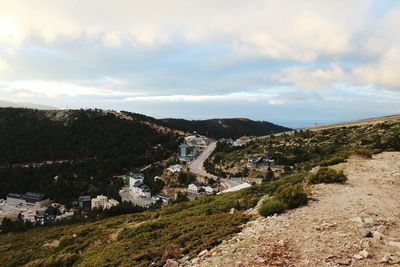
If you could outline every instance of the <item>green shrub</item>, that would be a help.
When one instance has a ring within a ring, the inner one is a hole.
[[[321,167],[316,173],[310,176],[309,181],[311,184],[326,183],[343,183],[347,181],[347,177],[344,173],[343,171],[337,171],[333,169],[325,167]]]
[[[273,198],[269,198],[262,203],[258,210],[258,212],[260,215],[265,217],[284,212],[285,208],[285,206],[280,200]]]
[[[375,152],[371,149],[367,148],[360,148],[353,152],[357,155],[361,157],[368,158],[370,159],[374,153]]]
[[[278,200],[285,204],[285,205],[288,209],[292,209],[306,204],[308,201],[307,195],[300,184],[293,185],[285,184],[279,187],[275,195]]]
[[[320,166],[328,166],[335,165],[339,163],[345,162],[347,158],[346,155],[344,155],[338,154],[340,155],[335,155],[328,159],[324,160],[320,162]]]

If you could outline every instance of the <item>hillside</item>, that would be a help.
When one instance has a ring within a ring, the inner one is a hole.
[[[158,210],[125,215],[94,222],[34,229],[24,233],[11,233],[0,236],[0,261],[7,266],[93,266],[163,266],[168,259],[179,261],[185,266],[274,266],[278,265],[313,266],[328,266],[341,263],[361,266],[376,263],[388,252],[387,261],[396,260],[395,255],[398,243],[396,226],[400,221],[388,218],[399,208],[396,198],[399,180],[399,152],[388,152],[374,156],[371,154],[386,151],[399,151],[399,123],[386,122],[381,124],[357,126],[279,136],[276,140],[256,140],[263,150],[284,142],[285,151],[279,144],[276,152],[291,153],[289,159],[297,163],[291,172],[240,191],[207,197],[194,201],[178,203]],[[332,165],[339,163],[333,158],[341,155],[340,161],[348,161],[332,168],[343,168],[349,182],[342,184],[310,184],[310,178],[319,164]],[[286,195],[281,201],[286,207],[283,215],[260,218],[255,207],[262,200],[281,197]],[[245,159],[250,147],[257,149],[254,143],[237,150],[241,158],[236,164]],[[302,196],[302,202],[293,203],[292,194]],[[378,224],[364,228],[364,223],[369,222],[371,217]],[[357,255],[366,245],[369,257]],[[380,237],[376,230],[388,236]],[[357,220],[363,222],[362,226],[357,226]],[[309,204],[294,210],[289,210],[305,204]],[[309,198],[303,200],[306,192]]]
[[[216,139],[225,138],[231,138],[235,139],[245,135],[250,136],[259,136],[287,131],[292,129],[263,121],[254,121],[247,119],[233,118],[231,119],[220,119],[198,120],[170,119],[164,119],[162,120],[167,126],[189,132],[197,131],[196,132]]]
[[[4,197],[7,193],[12,192],[22,193],[26,191],[37,191],[63,202],[69,202],[82,194],[88,194],[93,195],[101,193],[118,198],[118,191],[122,181],[112,179],[113,175],[119,175],[131,168],[137,167],[167,158],[176,151],[180,137],[178,133],[163,126],[157,128],[155,119],[138,114],[113,112],[98,110],[43,110],[0,108],[0,146],[2,150],[0,157],[0,197]]]
[[[333,168],[344,170],[350,180],[345,184],[320,184],[311,186],[310,191],[312,199],[308,205],[288,212],[280,216],[274,216],[265,218],[261,217],[246,224],[241,232],[231,238],[224,243],[214,248],[203,256],[191,260],[197,264],[188,264],[187,266],[339,266],[347,265],[356,266],[386,266],[391,264],[397,267],[400,262],[400,227],[398,193],[400,189],[400,152],[385,152],[375,156],[371,159],[352,157],[345,163],[341,163]]]
[[[357,125],[342,126],[325,128],[313,130],[297,131],[290,133],[285,133],[278,135],[272,135],[258,139],[248,144],[242,148],[233,147],[228,144],[220,143],[205,165],[209,172],[224,176],[227,175],[240,176],[249,172],[246,166],[248,158],[254,155],[263,155],[275,159],[275,164],[281,166],[291,166],[297,170],[308,170],[312,167],[321,163],[329,165],[344,161],[350,155],[354,153],[367,154],[372,154],[384,150],[400,150],[400,120],[395,120],[382,118],[380,121],[375,120],[369,123],[364,123]],[[251,175],[263,177],[264,173],[253,172]]]

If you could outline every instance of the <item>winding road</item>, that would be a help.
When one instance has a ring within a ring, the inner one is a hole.
[[[219,141],[215,141],[208,145],[206,149],[195,159],[189,163],[189,168],[191,172],[198,175],[216,180],[218,179],[218,177],[212,174],[206,172],[204,168],[204,162],[212,153],[216,148],[217,142]],[[221,184],[226,188],[230,188],[236,186],[240,184],[239,182],[223,178],[220,178]]]

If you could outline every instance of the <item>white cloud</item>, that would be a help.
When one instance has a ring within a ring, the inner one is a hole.
[[[277,79],[282,82],[294,84],[301,88],[310,89],[325,89],[331,87],[333,84],[346,82],[349,80],[349,76],[344,71],[338,63],[331,63],[329,68],[323,69],[315,69],[303,67],[294,67],[287,70],[287,72]]]
[[[0,58],[0,72],[5,70],[9,69],[9,65],[4,59]]]

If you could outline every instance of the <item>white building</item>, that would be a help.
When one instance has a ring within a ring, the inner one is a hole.
[[[205,147],[207,146],[207,142],[208,138],[204,136],[198,135],[193,135],[185,137],[185,143],[190,146],[199,147]]]
[[[243,146],[250,142],[251,140],[251,138],[247,136],[243,136],[234,141],[232,145],[235,146]]]
[[[187,191],[191,193],[199,193],[200,189],[201,191],[201,186],[200,186],[192,183],[188,185],[188,187]]]
[[[109,198],[103,195],[98,195],[97,197],[92,199],[91,201],[92,207],[92,209],[96,208],[101,209],[108,209],[112,207],[112,206],[116,206],[120,203],[116,200],[112,199],[107,199]]]
[[[131,184],[130,183],[130,188],[136,196],[143,198],[151,198],[151,192],[149,187],[143,183],[143,181],[138,180]]]
[[[216,192],[216,188],[214,188],[210,186],[204,186],[203,189],[205,190],[206,194],[214,194]]]
[[[177,165],[172,165],[167,168],[167,171],[172,174],[179,173],[182,171],[182,166],[179,164],[175,164]]]
[[[91,205],[92,209],[97,208],[101,209],[104,208],[104,207],[108,201],[108,197],[107,197],[103,195],[98,195],[97,197],[92,199],[91,201]]]

